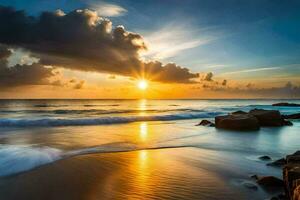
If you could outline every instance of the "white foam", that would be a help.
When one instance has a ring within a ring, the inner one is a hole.
[[[176,114],[160,115],[138,116],[113,117],[109,117],[87,118],[72,119],[60,118],[52,118],[30,119],[26,119],[4,118],[0,119],[0,127],[11,127],[44,126],[73,126],[96,125],[109,124],[126,123],[142,121],[161,121],[182,120],[187,119],[208,118],[213,117],[221,113],[219,112],[209,112],[207,113],[184,113]]]
[[[0,176],[6,176],[26,171],[42,165],[50,163],[62,158],[62,151],[58,149],[54,148],[46,147],[39,147],[20,145],[0,145]]]

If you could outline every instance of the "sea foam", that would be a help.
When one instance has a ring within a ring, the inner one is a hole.
[[[51,118],[29,119],[3,118],[0,119],[0,126],[3,127],[35,127],[35,126],[39,127],[60,126],[76,126],[99,125],[124,123],[144,121],[165,121],[180,120],[189,119],[206,118],[210,118],[223,113],[221,112],[206,112],[204,113],[182,113],[178,114],[158,115],[135,116],[113,117],[82,118],[71,119],[63,118]]]
[[[37,167],[43,165],[53,162],[62,158],[62,151],[58,149],[54,148],[46,147],[38,147],[22,145],[0,145],[0,176],[6,176],[18,173],[32,169]]]

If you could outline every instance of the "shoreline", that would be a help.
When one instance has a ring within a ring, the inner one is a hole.
[[[260,188],[254,191],[244,186],[243,183],[253,182],[247,173],[241,172],[237,173],[230,168],[231,161],[227,159],[223,166],[215,166],[223,156],[225,159],[228,155],[224,154],[218,155],[218,151],[191,148],[179,149],[175,151],[171,149],[139,150],[131,152],[109,153],[97,153],[77,156],[54,162],[20,174],[4,178],[0,178],[0,193],[4,199],[73,199],[103,199],[144,198],[173,199],[174,195],[179,198],[184,199],[205,199],[209,198],[228,199],[247,199],[255,193],[254,199],[275,195],[274,193],[270,194]],[[18,187],[18,193],[14,192]],[[156,191],[162,190],[160,193]]]

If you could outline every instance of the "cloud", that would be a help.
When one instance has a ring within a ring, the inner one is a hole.
[[[26,64],[22,58],[12,66],[9,65],[9,61],[11,57],[17,57],[14,55],[18,52],[24,52],[20,50],[9,49],[4,46],[0,46],[0,89],[7,89],[15,87],[30,85],[47,85],[63,87],[67,87],[75,89],[80,89],[84,87],[85,81],[74,78],[69,80],[63,77],[61,73],[56,68],[48,66],[47,67],[39,63],[38,61],[33,63],[31,62],[33,58],[31,58],[29,54],[25,52],[26,58],[30,59],[29,60],[29,64]]]
[[[82,89],[85,83],[85,81],[83,80],[79,80],[81,81],[75,82],[75,85],[72,87],[75,89]]]
[[[222,85],[222,86],[226,86],[227,84],[227,80],[223,80]]]
[[[232,74],[247,73],[252,72],[267,71],[272,70],[276,70],[282,68],[280,67],[266,67],[268,68],[264,68],[250,69],[242,70],[230,72],[222,73],[224,74],[222,75],[227,74],[225,75]]]
[[[114,75],[110,75],[109,74],[108,79],[116,79],[116,76]]]
[[[89,3],[88,1],[89,8],[93,10],[97,11],[97,12],[100,16],[109,17],[113,17],[120,16],[124,15],[127,11],[126,9],[118,5],[104,2],[102,1],[98,2],[94,1],[90,1]]]
[[[152,32],[145,33],[144,36],[146,42],[148,46],[148,51],[143,52],[142,56],[146,58],[157,59],[164,59],[173,57],[181,53],[182,51],[194,48],[208,43],[215,39],[211,36],[203,36],[199,37],[200,34],[199,31],[195,31],[192,27],[187,27],[185,24],[187,23],[180,23],[177,21],[176,23],[172,23]]]
[[[213,74],[214,73],[210,72],[205,75],[203,80],[206,81],[214,81],[212,80],[213,76]]]
[[[268,88],[263,88],[255,87],[255,85],[251,83],[249,83],[243,86],[244,85],[227,85],[225,88],[223,84],[222,85],[213,84],[209,85],[207,84],[203,84],[202,87],[206,90],[217,92],[224,92],[228,95],[232,94],[235,95],[241,95],[242,98],[244,96],[242,95],[247,95],[264,98],[300,98],[300,86],[298,86],[290,82],[285,83],[287,84],[281,86]],[[201,88],[197,88],[195,89],[199,89]],[[224,83],[225,79],[223,82]]]
[[[147,50],[147,47],[142,36],[136,33],[129,32],[122,26],[112,27],[112,22],[99,16],[97,12],[86,9],[82,10],[75,10],[65,14],[61,11],[53,12],[43,12],[39,17],[33,17],[29,16],[23,11],[19,11],[6,7],[0,7],[0,43],[15,47],[21,47],[31,51],[35,57],[40,58],[40,63],[44,65],[58,66],[75,70],[89,71],[134,77],[134,78],[147,77],[151,80],[162,82],[169,82],[190,83],[194,81],[193,79],[199,77],[199,74],[190,72],[187,68],[171,63],[165,65],[160,62],[156,61],[145,62],[140,59],[140,53]]]
[[[10,67],[8,67],[8,63],[7,58],[13,53],[4,47],[0,47],[0,86],[1,88],[8,87],[13,87],[27,85],[43,85],[50,84],[49,80],[48,79],[52,77],[56,76],[56,74],[53,68],[47,68],[37,63],[35,63],[31,65],[25,65],[27,64],[22,65],[18,64],[14,66]]]

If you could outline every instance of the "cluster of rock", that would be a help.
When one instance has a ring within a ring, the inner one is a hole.
[[[214,126],[217,128],[233,130],[249,131],[258,130],[262,127],[265,126],[277,127],[282,126],[288,126],[293,125],[292,122],[286,120],[294,117],[297,118],[300,114],[288,115],[284,116],[277,110],[252,109],[248,112],[238,111],[231,113],[227,115],[219,116],[215,117],[215,124],[207,120],[203,120],[197,125],[210,126]]]
[[[288,199],[295,200],[300,200],[300,151],[298,151],[293,154],[286,157],[286,164],[283,169],[283,178],[286,195],[287,195]]]
[[[272,104],[272,106],[276,106],[287,107],[300,107],[300,104],[293,103],[289,103],[283,102],[282,103],[278,103]]]
[[[289,200],[300,200],[300,151],[298,151],[293,154],[286,156],[286,158],[282,158],[273,162],[267,164],[268,166],[281,167],[283,168],[283,180],[273,176],[261,176],[261,177],[256,175],[250,176],[255,179],[257,184],[258,184],[265,188],[272,188],[273,190],[277,188],[280,192],[284,187],[285,194],[281,194],[273,197],[270,199],[275,200],[282,200],[280,199]],[[258,159],[266,161],[267,161],[272,159],[268,156],[262,156]]]
[[[215,124],[207,120],[202,120],[198,125],[210,127],[214,127],[224,129],[233,130],[248,131],[257,130],[261,127],[273,127],[288,126],[293,125],[291,121],[287,121],[287,119],[300,119],[300,113],[293,114],[287,115],[283,115],[277,110],[252,109],[248,112],[238,111],[231,113],[227,115],[219,116],[215,117]],[[280,194],[270,199],[274,200],[286,199],[293,200],[300,200],[300,151],[298,151],[291,155],[286,156],[286,158],[282,158],[266,164],[269,166],[278,167],[283,167],[283,180],[273,176],[262,176],[260,177],[256,175],[251,176],[256,180],[257,184],[267,188],[284,188],[285,194]],[[296,107],[300,106],[300,104],[281,103],[271,105],[273,106],[285,106]],[[257,189],[257,186],[254,184],[246,182],[245,186],[251,189]],[[265,161],[271,160],[270,156],[262,156],[258,159]]]

